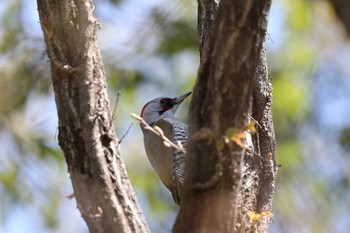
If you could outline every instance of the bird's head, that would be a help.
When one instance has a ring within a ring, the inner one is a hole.
[[[145,104],[141,112],[141,116],[147,123],[151,125],[166,116],[170,116],[174,115],[178,107],[183,101],[186,98],[192,93],[190,92],[187,93],[182,95],[174,98],[164,97],[159,97],[152,100]]]

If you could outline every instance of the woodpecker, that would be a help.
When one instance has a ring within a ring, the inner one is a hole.
[[[171,147],[166,147],[163,142],[163,139],[149,130],[145,129],[141,123],[141,127],[144,137],[144,145],[147,156],[151,164],[165,186],[169,189],[176,204],[180,205],[182,186],[184,182],[185,164],[185,154]],[[186,143],[188,139],[188,130],[186,125],[174,116],[179,106],[192,92],[189,92],[176,98],[162,97],[156,98],[145,104],[141,111],[141,117],[152,127],[157,126],[161,128],[165,136],[176,144],[180,141],[184,148],[186,147]]]

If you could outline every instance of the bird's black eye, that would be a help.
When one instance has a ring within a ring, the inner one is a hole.
[[[171,99],[169,98],[164,98],[160,100],[160,102],[162,110],[157,112],[160,114],[158,115],[162,115],[165,112],[172,108],[173,105],[171,103]]]

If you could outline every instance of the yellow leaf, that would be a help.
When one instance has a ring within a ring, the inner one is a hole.
[[[231,127],[227,129],[225,133],[225,137],[226,135],[229,139],[232,135],[235,135],[239,130],[235,128]]]
[[[259,214],[255,212],[251,211],[248,211],[247,214],[251,220],[253,224],[257,224],[258,220],[262,217],[267,217],[272,218],[273,216],[273,214],[272,213],[268,211],[264,211]]]
[[[237,128],[228,128],[226,131],[225,136],[242,148],[245,146],[244,141],[243,141],[246,137],[245,132],[241,130],[235,129]]]
[[[250,131],[251,134],[255,134],[256,132],[256,126],[255,128],[256,122],[255,121],[251,121],[250,123],[245,126],[245,129]]]
[[[242,143],[242,138],[239,136],[234,136],[236,137],[231,137],[231,140],[236,143],[236,144],[242,148],[245,146],[243,142]]]
[[[271,218],[273,217],[273,214],[271,212],[267,211],[263,211],[262,213],[261,211],[261,215],[260,213],[261,217],[266,217],[264,216]]]
[[[248,211],[247,214],[252,221],[253,224],[256,224],[260,217],[260,214],[258,214],[252,211]]]

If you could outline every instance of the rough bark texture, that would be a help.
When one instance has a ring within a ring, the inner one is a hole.
[[[350,1],[348,0],[330,0],[332,3],[334,7],[336,13],[338,17],[343,24],[347,32],[347,35],[350,36]]]
[[[277,166],[275,160],[275,140],[274,129],[272,119],[272,87],[269,79],[266,60],[266,52],[264,48],[261,48],[259,60],[253,82],[253,104],[252,115],[257,124],[256,128],[257,132],[253,137],[254,150],[247,150],[244,159],[243,173],[240,191],[238,210],[239,210],[238,222],[235,229],[239,232],[267,232],[270,221],[270,218],[266,217],[260,219],[257,224],[252,224],[247,215],[247,211],[253,211],[256,213],[267,211],[271,212],[273,195],[275,190],[275,184],[277,172]]]
[[[266,216],[262,218],[254,225],[247,215],[248,210],[258,213],[271,210],[272,198],[277,169],[274,161],[275,155],[274,134],[271,111],[271,95],[272,89],[268,77],[265,54],[263,43],[267,26],[267,16],[271,1],[239,0],[235,1],[225,0],[218,1],[210,0],[198,0],[198,24],[200,44],[201,63],[190,109],[189,121],[190,138],[186,163],[186,175],[183,200],[180,211],[173,232],[266,232],[270,221]],[[242,130],[247,123],[249,114],[259,123],[256,127],[258,132],[253,138],[252,146],[241,147],[232,142],[223,145],[223,139],[229,129]]]
[[[96,29],[100,26],[93,12],[94,6],[92,1],[58,0],[38,0],[38,9],[45,40],[47,51],[51,65],[52,78],[59,119],[59,143],[64,153],[71,178],[78,207],[91,232],[149,232],[149,229],[138,205],[123,164],[120,158],[118,140],[112,126],[106,87],[106,79],[96,38]]]

